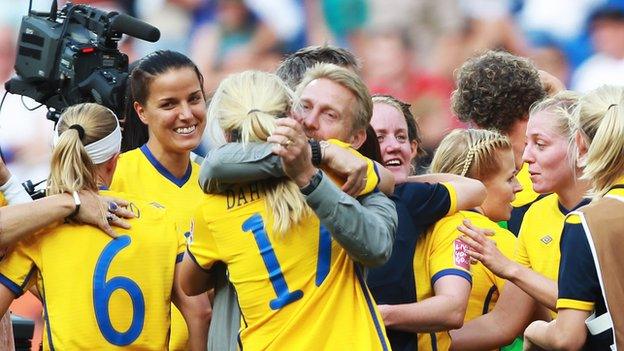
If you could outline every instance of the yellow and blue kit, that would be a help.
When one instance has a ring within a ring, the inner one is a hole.
[[[420,237],[425,234],[427,228],[446,216],[456,212],[457,195],[454,188],[450,183],[418,183],[404,183],[396,186],[392,199],[395,203],[398,217],[398,224],[392,253],[388,261],[382,266],[369,269],[367,279],[370,290],[378,304],[403,304],[416,302],[416,287],[413,264],[416,245]],[[386,329],[387,335],[393,350],[414,350],[417,346],[417,338],[416,334],[393,329]]]
[[[380,181],[376,163],[362,155],[349,144],[339,140],[335,139],[328,139],[327,142],[343,148],[351,153],[356,156],[365,160],[367,164],[366,184],[363,190],[358,194],[361,196],[372,192],[377,190],[377,187]],[[342,184],[343,182],[340,178],[332,173],[330,169],[322,167],[323,171],[332,179],[335,184]]]
[[[227,265],[230,280],[236,289],[242,316],[239,338],[240,348],[246,350],[280,350],[286,347],[295,350],[333,349],[356,350],[390,350],[382,320],[365,283],[361,268],[320,224],[318,218],[313,215],[305,218],[284,234],[276,234],[272,232],[274,215],[272,208],[267,208],[265,182],[254,182],[232,188],[227,193],[208,196],[196,215],[187,251],[195,262],[203,269],[210,269],[215,263],[222,262]]]
[[[178,236],[185,237],[189,235],[191,219],[195,210],[199,205],[204,195],[198,183],[199,171],[199,165],[189,160],[189,164],[186,174],[181,178],[177,178],[172,174],[156,159],[147,146],[143,145],[139,148],[123,153],[119,157],[111,186],[111,190],[127,193],[137,197],[141,197],[147,201],[154,201],[164,206],[175,222]],[[173,305],[171,329],[171,338],[170,349],[179,351],[186,350],[188,335],[186,324],[179,310]]]
[[[168,345],[172,288],[176,263],[181,260],[185,242],[172,235],[175,229],[173,222],[160,205],[136,201],[124,194],[106,192],[105,195],[115,196],[133,201],[131,208],[137,217],[129,220],[132,229],[117,230],[120,236],[113,239],[96,228],[86,225],[65,224],[37,234],[17,244],[15,249],[0,262],[0,282],[18,296],[35,283],[43,302],[44,314],[43,350],[164,350]]]
[[[472,279],[472,288],[464,321],[467,322],[491,311],[494,307],[504,287],[505,279],[499,278],[480,262],[471,265]],[[493,230],[495,234],[487,238],[495,241],[497,247],[503,255],[513,260],[516,243],[516,237],[509,231],[500,227],[494,222],[485,216],[477,212],[469,211],[461,211],[460,213],[465,219],[469,219],[472,224],[480,228]]]
[[[532,204],[525,215],[517,242],[516,251],[514,257],[516,262],[554,281],[558,281],[558,274],[560,258],[560,245],[561,235],[566,215],[575,209],[588,203],[588,200],[583,200],[573,209],[568,210],[561,205],[557,194],[550,194]],[[552,316],[555,317],[556,313],[552,311]]]
[[[457,228],[463,222],[464,216],[461,212],[443,218],[430,228],[424,237],[418,240],[414,257],[413,266],[415,277],[417,301],[422,301],[435,295],[433,287],[436,281],[441,278],[449,275],[461,277],[472,283],[468,253],[468,246],[458,238],[462,235]],[[448,331],[433,333],[418,333],[418,350],[449,350],[451,343],[451,339]]]
[[[607,311],[593,255],[580,217],[576,214],[571,214],[566,218],[561,241],[561,261],[559,271],[557,309],[572,309],[590,312],[594,311],[596,316],[600,316]],[[613,329],[609,329],[597,335],[587,334],[587,339],[584,346],[584,350],[611,350],[610,344],[614,344]],[[607,195],[624,196],[624,178],[621,178]]]

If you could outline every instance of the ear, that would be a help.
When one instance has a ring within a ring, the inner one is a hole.
[[[143,106],[143,105],[136,101],[133,103],[133,107],[137,115],[143,124],[148,125],[148,120],[146,116],[145,115],[145,110]]]
[[[578,154],[576,156],[577,158],[576,162],[576,166],[580,168],[584,167],[586,162],[586,157],[588,149],[588,146],[586,140],[583,136],[580,131],[577,131],[575,135],[575,142],[577,149]]]
[[[106,161],[106,165],[105,166],[106,170],[112,174],[115,170],[117,164],[118,158],[120,154],[118,153],[116,153],[110,160]]]
[[[366,134],[366,130],[364,129],[359,129],[351,136],[350,141],[351,146],[355,149],[359,149],[364,142],[365,142],[367,137]]]
[[[417,156],[418,150],[418,142],[414,140],[410,142],[410,147],[411,151],[410,158],[412,160]]]
[[[108,187],[111,185],[114,172],[116,168],[117,162],[120,153],[117,153],[107,161],[101,164],[97,165],[96,170],[100,181],[104,182],[104,184]]]

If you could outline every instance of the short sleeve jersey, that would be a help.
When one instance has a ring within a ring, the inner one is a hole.
[[[447,183],[407,183],[396,185],[393,199],[396,205],[398,220],[398,225],[391,256],[383,266],[369,269],[367,280],[371,291],[378,304],[399,304],[416,302],[416,288],[413,264],[416,244],[421,236],[425,234],[427,228],[446,216],[455,213],[457,200],[454,187]],[[417,343],[416,336],[412,333],[387,328],[387,334],[393,350],[410,350],[415,348]]]
[[[113,239],[94,227],[84,225],[64,224],[48,231],[37,234],[17,244],[15,248],[0,264],[0,282],[18,296],[37,280],[37,286],[43,300],[44,314],[43,350],[161,350],[167,348],[170,320],[170,302],[176,261],[180,261],[186,244],[171,233],[176,230],[173,223],[162,206],[133,200],[127,194],[105,193],[133,201],[131,208],[137,217],[129,220],[132,229],[118,230],[120,237]],[[37,279],[30,279],[38,274]]]
[[[204,196],[198,182],[199,172],[199,165],[190,161],[187,171],[182,178],[178,178],[172,174],[156,159],[147,146],[143,145],[139,148],[121,154],[118,161],[111,186],[111,190],[124,192],[149,201],[155,201],[166,207],[169,214],[175,221],[178,236],[185,237],[189,235],[192,215]],[[180,312],[174,306],[171,339],[171,350],[181,351],[186,349],[186,342],[188,338],[187,326]]]
[[[465,317],[466,322],[476,318],[491,311],[494,307],[504,287],[505,280],[498,277],[483,265],[481,262],[471,266],[472,278],[472,288]],[[512,233],[507,230],[502,228],[496,223],[479,213],[470,211],[461,211],[465,218],[470,220],[476,226],[485,229],[490,229],[494,231],[494,235],[489,238],[495,241],[497,247],[503,255],[512,260],[514,254],[516,242],[516,238]]]
[[[597,317],[607,311],[591,249],[580,217],[575,214],[570,214],[565,221],[561,242],[561,260],[559,272],[557,309],[572,309],[586,311],[595,311]],[[610,350],[610,346],[613,342],[613,334],[611,329],[594,336],[588,333],[586,342],[584,350]],[[624,196],[624,189],[618,188],[607,192],[611,195]]]
[[[516,262],[541,274],[551,280],[557,282],[560,258],[560,246],[561,234],[566,215],[572,210],[565,209],[559,202],[559,197],[555,194],[551,194],[532,204],[526,214],[524,218],[518,239],[514,257]],[[574,208],[577,208],[588,203],[588,200],[584,200]],[[552,312],[552,317],[556,316],[556,313]]]
[[[376,190],[380,180],[378,173],[377,166],[373,161],[367,158],[362,155],[349,144],[336,139],[329,139],[328,142],[337,146],[340,146],[354,155],[361,158],[365,160],[367,164],[366,185],[359,195],[363,195],[368,194]],[[333,182],[337,184],[342,184],[342,181],[328,169],[323,168],[323,171],[332,178]]]
[[[367,288],[360,268],[332,238],[330,233],[322,227],[315,216],[306,217],[283,234],[273,233],[273,210],[267,206],[265,183],[259,182],[235,187],[222,194],[208,196],[195,216],[194,229],[187,251],[202,269],[210,269],[217,261],[227,264],[230,280],[236,289],[242,315],[242,321],[239,337],[241,350],[280,350],[286,346],[294,350],[333,349],[356,350],[389,350],[388,343],[380,316],[373,299]]]
[[[130,194],[136,197],[143,198],[148,201],[155,201],[166,207],[169,214],[175,221],[178,228],[178,234],[182,236],[188,236],[190,222],[192,215],[204,196],[203,192],[198,183],[199,165],[190,161],[187,171],[182,178],[177,178],[172,174],[156,159],[147,146],[143,145],[139,148],[124,153],[120,155],[110,189]]]
[[[457,229],[464,219],[464,215],[461,211],[453,215],[445,217],[437,222],[417,244],[413,263],[416,285],[417,302],[422,301],[435,295],[433,288],[436,281],[445,276],[452,275],[461,277],[472,283],[468,253],[468,246],[459,239],[460,233]],[[445,331],[436,333],[424,333],[418,334],[418,350],[448,350],[451,343],[449,332]]]

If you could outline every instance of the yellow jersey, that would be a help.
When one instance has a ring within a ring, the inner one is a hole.
[[[464,218],[464,213],[460,212],[443,218],[436,223],[418,242],[416,246],[413,264],[416,289],[416,302],[422,301],[435,295],[433,287],[437,280],[448,275],[453,275],[465,278],[468,282],[472,283],[469,258],[467,251],[469,246],[459,239],[461,233],[456,229]],[[448,331],[433,333],[418,333],[418,350],[449,350],[451,341]]]
[[[359,194],[361,196],[375,191],[380,181],[376,163],[370,159],[363,156],[349,144],[339,140],[335,139],[328,139],[327,142],[341,147],[345,149],[354,155],[363,159],[366,161],[367,165],[366,184],[364,188]],[[333,174],[331,170],[324,167],[321,167],[326,174],[332,179],[335,184],[342,184],[345,182],[337,176]]]
[[[187,251],[193,260],[203,269],[210,269],[217,261],[227,264],[230,280],[236,289],[242,317],[239,339],[241,350],[281,350],[285,348],[297,350],[388,350],[389,346],[381,318],[363,277],[361,267],[353,261],[325,228],[321,226],[317,217],[313,215],[292,226],[287,234],[279,235],[272,232],[274,216],[272,208],[267,208],[265,182],[253,182],[231,189],[236,199],[246,199],[232,203],[226,194],[209,195],[197,212]]]
[[[559,202],[557,194],[550,194],[532,204],[527,211],[524,217],[518,238],[514,257],[516,262],[537,272],[554,281],[558,280],[559,265],[561,256],[560,251],[560,241],[566,215],[572,210],[565,209]],[[586,199],[574,208],[576,208],[587,203]],[[556,316],[556,312],[552,312],[552,317]]]
[[[499,278],[480,262],[471,266],[472,278],[472,288],[464,321],[467,322],[491,311],[494,307],[504,287],[505,279]],[[502,228],[485,216],[479,213],[471,211],[461,211],[460,213],[464,218],[468,219],[476,226],[485,229],[492,229],[495,235],[488,237],[496,242],[496,246],[504,256],[513,260],[516,243],[516,238],[512,233],[507,230]],[[458,226],[462,222],[457,222]]]
[[[109,195],[132,200],[131,208],[137,217],[129,220],[132,229],[117,231],[121,235],[114,240],[96,228],[87,225],[65,224],[34,235],[18,244],[0,263],[0,281],[18,297],[30,286],[36,283],[43,302],[44,314],[43,350],[163,350],[168,346],[169,335],[171,296],[176,262],[181,261],[185,242],[172,235],[175,229],[173,222],[160,204],[135,201],[125,194],[105,193]]]
[[[182,178],[177,178],[166,169],[152,154],[146,144],[139,148],[120,154],[110,189],[130,194],[136,197],[140,197],[148,201],[155,201],[163,205],[174,220],[176,225],[178,236],[185,237],[189,235],[191,219],[195,210],[200,203],[204,195],[198,183],[199,171],[199,165],[189,160],[188,170]],[[186,324],[179,310],[173,305],[171,329],[171,350],[186,350],[188,335]]]

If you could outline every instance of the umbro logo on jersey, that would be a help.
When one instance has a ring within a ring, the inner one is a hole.
[[[550,235],[546,235],[540,239],[540,241],[547,245],[553,241],[553,239]]]

